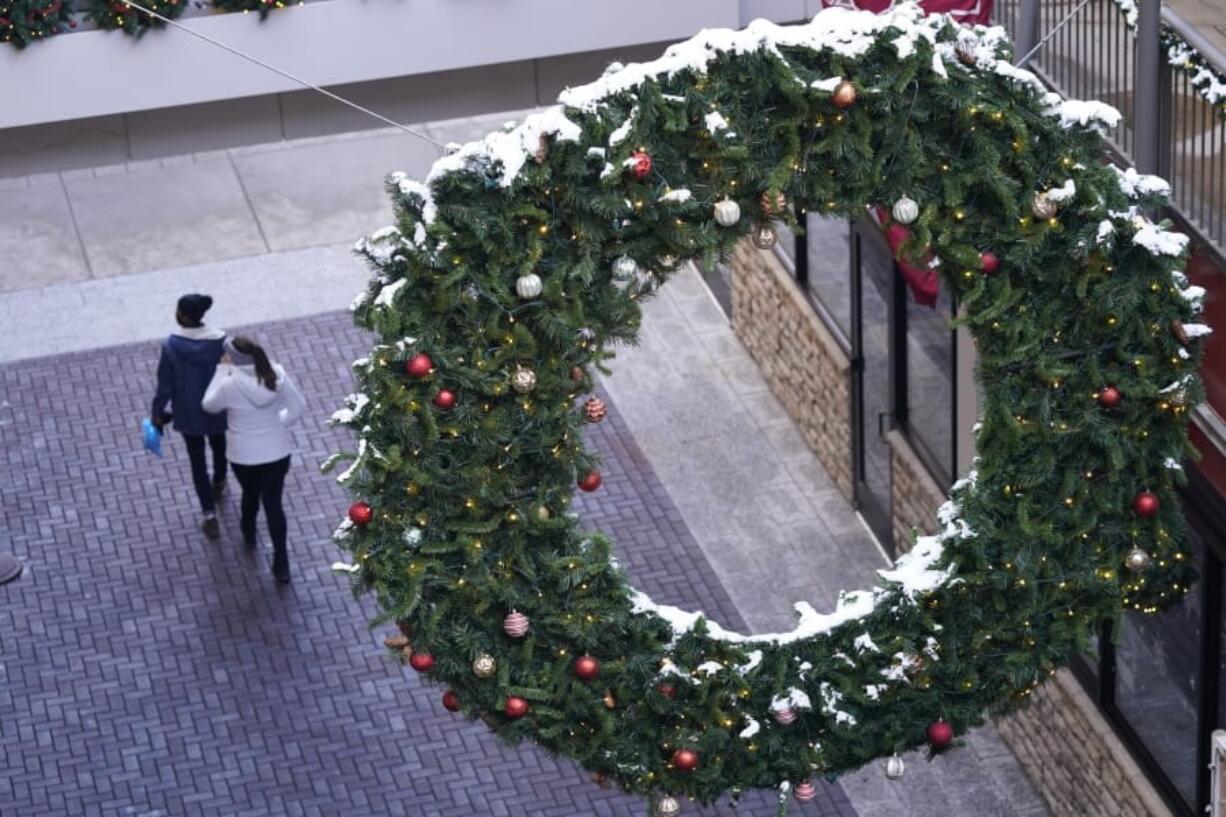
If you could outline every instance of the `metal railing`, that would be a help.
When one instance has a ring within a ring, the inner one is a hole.
[[[1118,158],[1147,172],[1155,172],[1171,182],[1173,207],[1184,226],[1222,259],[1226,261],[1226,116],[1193,88],[1190,75],[1172,68],[1165,48],[1154,45],[1148,55],[1137,44],[1146,37],[1144,18],[1138,27],[1140,37],[1129,28],[1122,10],[1111,0],[1090,0],[1041,47],[1026,65],[1054,89],[1067,97],[1100,100],[1117,107],[1123,115],[1120,125],[1107,135]],[[992,17],[1014,36],[1032,37],[1034,43],[1053,30],[1076,8],[1075,0],[997,0]],[[1216,70],[1226,72],[1226,56],[1168,8],[1161,8],[1161,24],[1197,50]],[[1034,15],[1037,7],[1037,32],[1025,32],[1027,15]],[[1156,44],[1156,29],[1150,42]]]

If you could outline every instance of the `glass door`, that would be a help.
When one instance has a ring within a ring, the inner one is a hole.
[[[855,506],[889,555],[896,556],[891,520],[890,450],[885,435],[891,426],[894,401],[890,373],[891,351],[896,341],[892,320],[896,312],[894,260],[881,230],[873,221],[866,218],[851,224],[852,408],[852,451]]]

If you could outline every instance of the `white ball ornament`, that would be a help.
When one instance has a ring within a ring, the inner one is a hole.
[[[907,196],[903,196],[896,201],[892,208],[892,215],[894,220],[901,224],[911,224],[918,218],[919,212],[919,206],[917,202]]]
[[[902,758],[896,754],[887,759],[885,766],[885,773],[887,778],[891,780],[896,780],[902,778],[905,772],[905,764]]]
[[[521,298],[528,299],[534,298],[540,295],[543,290],[543,286],[541,278],[534,273],[529,273],[518,278],[516,285],[516,291]]]
[[[730,227],[735,225],[739,222],[741,215],[739,204],[735,201],[730,199],[724,199],[714,204],[714,218],[719,225],[726,227]]]

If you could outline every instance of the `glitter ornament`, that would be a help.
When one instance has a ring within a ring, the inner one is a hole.
[[[796,720],[797,715],[794,709],[789,706],[784,706],[779,708],[774,709],[772,713],[774,718],[779,724],[784,725],[790,724]]]
[[[613,262],[612,269],[613,275],[615,280],[627,280],[633,278],[638,268],[637,262],[632,258],[626,255],[621,255]]]
[[[591,423],[600,423],[606,416],[607,412],[607,408],[604,402],[598,398],[594,397],[586,401],[583,408],[585,419]]]
[[[520,394],[525,394],[530,392],[536,387],[537,379],[535,372],[530,369],[522,367],[517,367],[511,378],[511,384],[513,389]]]
[[[714,204],[714,218],[719,225],[726,227],[730,227],[735,225],[740,222],[741,212],[740,207],[738,203],[730,199],[724,199]]]
[[[632,175],[637,179],[642,180],[648,177],[652,171],[653,165],[650,155],[645,151],[639,151],[633,152],[629,165]]]
[[[1057,203],[1051,199],[1047,192],[1039,192],[1034,195],[1032,202],[1031,210],[1035,217],[1040,219],[1047,220],[1055,217],[1058,211]]]
[[[524,637],[528,632],[530,628],[530,623],[528,618],[523,614],[513,609],[505,618],[503,624],[504,632],[509,636],[516,639]]]
[[[348,510],[348,517],[356,526],[364,526],[368,524],[373,517],[373,509],[368,503],[360,501],[352,504]]]
[[[804,803],[810,802],[816,798],[817,794],[817,789],[811,782],[806,780],[794,786],[793,791],[793,795],[797,801]]]
[[[494,675],[497,667],[495,659],[491,656],[487,654],[481,654],[472,663],[472,670],[475,675],[480,678],[488,678]]]
[[[919,212],[919,206],[917,202],[907,196],[903,196],[896,201],[893,206],[891,211],[894,221],[905,225],[913,223],[918,218]]]
[[[673,796],[665,795],[656,800],[654,807],[654,811],[655,817],[677,817],[681,812],[681,807],[679,802]]]
[[[778,237],[775,229],[771,225],[765,224],[757,226],[752,236],[752,241],[755,247],[761,250],[769,250],[775,246]]]
[[[1135,573],[1144,572],[1149,566],[1151,562],[1151,555],[1141,547],[1135,546],[1125,556],[1125,566],[1131,571]]]
[[[535,298],[540,295],[543,289],[543,284],[541,278],[534,273],[529,273],[518,278],[516,282],[516,291],[519,296],[524,299],[530,299]]]

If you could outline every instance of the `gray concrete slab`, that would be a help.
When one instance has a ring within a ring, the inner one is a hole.
[[[0,291],[19,289],[42,283],[58,283],[89,278],[89,268],[77,237],[72,211],[62,185],[56,184],[28,184],[0,189],[0,246],[3,250],[3,262],[0,266]]]
[[[422,177],[440,151],[432,145],[398,131],[384,131],[341,139],[315,140],[274,150],[234,150],[231,155],[262,231],[274,251],[351,241],[390,222],[392,215],[390,203],[382,184],[389,173],[399,170]]]
[[[259,254],[268,251],[234,170],[228,160],[168,166],[156,162],[136,170],[109,173],[91,178],[75,177],[64,181],[76,218],[76,222],[94,277],[106,277]]]
[[[0,324],[7,330],[0,334],[0,363],[161,337],[172,329],[174,303],[182,293],[194,291],[212,294],[216,303],[207,317],[209,325],[225,327],[284,318],[292,318],[344,309],[366,284],[367,272],[348,244],[263,255],[167,270],[0,293]]]

